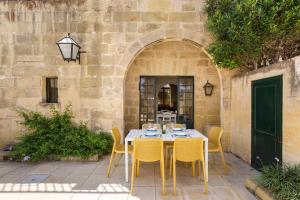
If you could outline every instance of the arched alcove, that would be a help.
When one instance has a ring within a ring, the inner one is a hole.
[[[202,48],[190,42],[184,40],[178,41],[160,40],[147,46],[137,53],[133,60],[131,60],[126,72],[124,88],[124,117],[125,133],[134,128],[139,128],[140,97],[139,82],[141,76],[150,76],[154,77],[158,76],[171,77],[193,77],[194,81],[194,127],[202,132],[206,125],[220,125],[220,105],[221,91],[219,75],[216,68]],[[214,86],[213,96],[204,96],[203,87],[208,79]]]

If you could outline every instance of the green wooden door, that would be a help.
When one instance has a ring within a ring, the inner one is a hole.
[[[252,82],[252,159],[251,163],[254,168],[259,169],[264,165],[268,165],[276,163],[281,162],[282,154],[282,76],[277,76],[275,77],[258,80]]]

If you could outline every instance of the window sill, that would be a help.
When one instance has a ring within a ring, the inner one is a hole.
[[[44,102],[40,102],[39,105],[44,107],[53,106],[59,106],[62,104],[60,102],[54,103]]]

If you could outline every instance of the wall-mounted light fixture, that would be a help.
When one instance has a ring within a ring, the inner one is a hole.
[[[203,87],[204,89],[205,96],[211,96],[213,91],[214,85],[210,83],[209,83],[208,79],[206,83]]]
[[[72,61],[76,62],[78,60],[80,65],[80,54],[83,53],[87,53],[84,51],[80,51],[81,48],[80,45],[76,42],[70,37],[70,33],[68,33],[68,35],[60,40],[56,43],[58,46],[62,55],[63,59],[68,62]]]

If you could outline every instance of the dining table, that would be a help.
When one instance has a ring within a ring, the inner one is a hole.
[[[146,137],[144,133],[144,130],[140,129],[131,129],[128,134],[125,138],[125,181],[128,182],[129,171],[128,148],[129,142],[133,142],[135,138],[154,138],[152,137]],[[204,141],[204,159],[206,171],[206,180],[208,183],[208,137],[195,129],[187,129],[186,132],[186,138],[202,138]],[[167,130],[165,134],[160,133],[157,137],[161,138],[164,142],[171,142],[175,140],[177,138],[182,138],[182,136],[176,136],[173,131],[169,131]],[[162,132],[161,129],[160,132]]]

